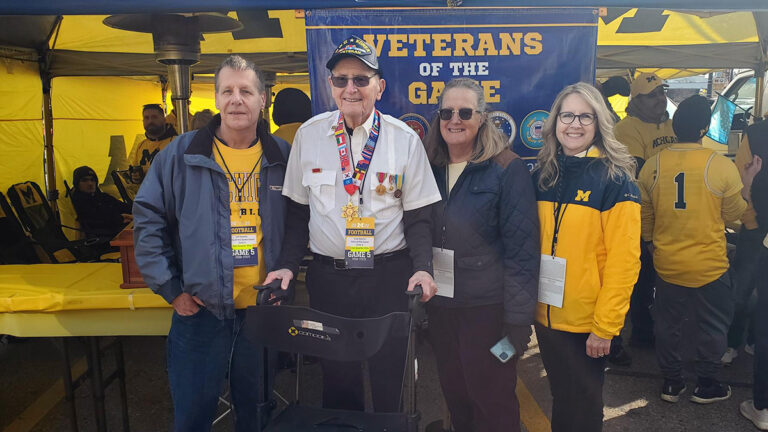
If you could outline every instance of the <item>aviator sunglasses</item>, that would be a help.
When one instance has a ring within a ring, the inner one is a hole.
[[[350,77],[342,76],[331,76],[331,81],[333,86],[337,88],[345,88],[350,80],[353,82],[354,86],[358,88],[367,87],[370,83],[370,79],[376,75],[369,76],[361,75],[359,76]]]
[[[454,113],[458,111],[459,118],[462,120],[470,120],[475,112],[479,113],[482,111],[478,111],[471,108],[461,108],[456,110],[445,108],[437,110],[441,120],[448,121],[452,119]]]

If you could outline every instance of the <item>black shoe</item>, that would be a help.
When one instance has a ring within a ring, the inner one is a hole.
[[[629,367],[632,363],[632,359],[628,352],[620,345],[616,345],[612,347],[612,348],[607,358],[608,362],[616,366],[625,367]]]
[[[704,386],[700,380],[690,400],[693,402],[701,404],[708,404],[728,399],[731,395],[731,390],[730,386],[721,383],[713,379],[713,381]]]
[[[685,382],[681,380],[667,379],[665,378],[662,389],[661,395],[661,399],[668,402],[674,403],[678,402],[681,394],[685,392],[686,388]]]

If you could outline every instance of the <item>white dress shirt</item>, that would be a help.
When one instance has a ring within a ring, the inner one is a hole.
[[[360,210],[361,217],[375,217],[374,251],[376,255],[404,249],[406,245],[402,220],[403,212],[413,210],[439,201],[441,197],[433,176],[423,145],[414,131],[404,123],[388,115],[381,114],[380,119],[380,133],[368,171],[362,186],[363,204]],[[338,121],[339,110],[318,115],[305,122],[297,131],[289,158],[282,194],[300,204],[309,205],[310,209],[309,231],[310,235],[310,249],[316,253],[340,259],[344,257],[344,239],[346,219],[342,218],[342,207],[349,202],[350,197],[343,187],[341,165],[334,133]],[[364,145],[368,138],[373,122],[373,112],[365,122],[354,130],[350,142],[352,170],[359,159]],[[395,198],[393,190],[383,195],[377,194],[376,188],[379,184],[377,176],[378,172],[388,174],[383,184],[388,187],[390,174],[404,175],[401,198]],[[359,205],[359,196],[357,191],[352,197],[353,204]]]

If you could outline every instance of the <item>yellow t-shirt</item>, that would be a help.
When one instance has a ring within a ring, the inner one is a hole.
[[[688,287],[700,287],[717,279],[729,268],[723,224],[738,219],[747,206],[741,196],[742,183],[736,166],[728,159],[695,143],[674,144],[646,161],[638,177],[638,184],[642,193],[642,236],[644,240],[653,242],[655,248],[653,256],[654,266],[660,277],[670,283]]]
[[[256,291],[251,288],[255,285],[260,285],[266,277],[266,266],[264,261],[263,236],[259,207],[258,188],[263,150],[260,142],[246,149],[231,149],[216,138],[213,152],[215,159],[227,176],[229,185],[230,219],[233,236],[233,256],[235,260],[233,295],[236,310],[256,304]],[[239,201],[238,199],[238,187],[242,187]],[[238,185],[233,182],[232,176]]]
[[[649,158],[678,140],[673,128],[671,119],[661,124],[648,123],[644,122],[637,117],[627,116],[616,124],[614,128],[614,132],[616,139],[627,147],[631,155],[647,161]]]
[[[448,195],[450,192],[454,186],[467,164],[467,160],[463,162],[453,163],[449,164],[447,168],[448,174]]]
[[[148,170],[154,157],[172,141],[177,136],[173,136],[160,140],[154,141],[147,138],[137,144],[133,147],[129,156],[129,164],[132,166],[141,166],[145,174]]]
[[[292,144],[296,133],[298,129],[302,124],[301,122],[294,122],[285,124],[279,127],[273,134],[283,139],[290,144]]]

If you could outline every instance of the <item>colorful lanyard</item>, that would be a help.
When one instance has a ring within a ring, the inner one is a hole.
[[[351,166],[351,161],[345,131],[345,127],[343,115],[340,111],[337,126],[334,133],[337,143],[337,147],[339,154],[342,172],[344,189],[351,197],[358,190],[362,193],[361,186],[363,183],[372,158],[379,135],[379,113],[377,109],[374,112],[373,124],[368,138],[361,155],[361,160],[358,161],[353,172]]]

